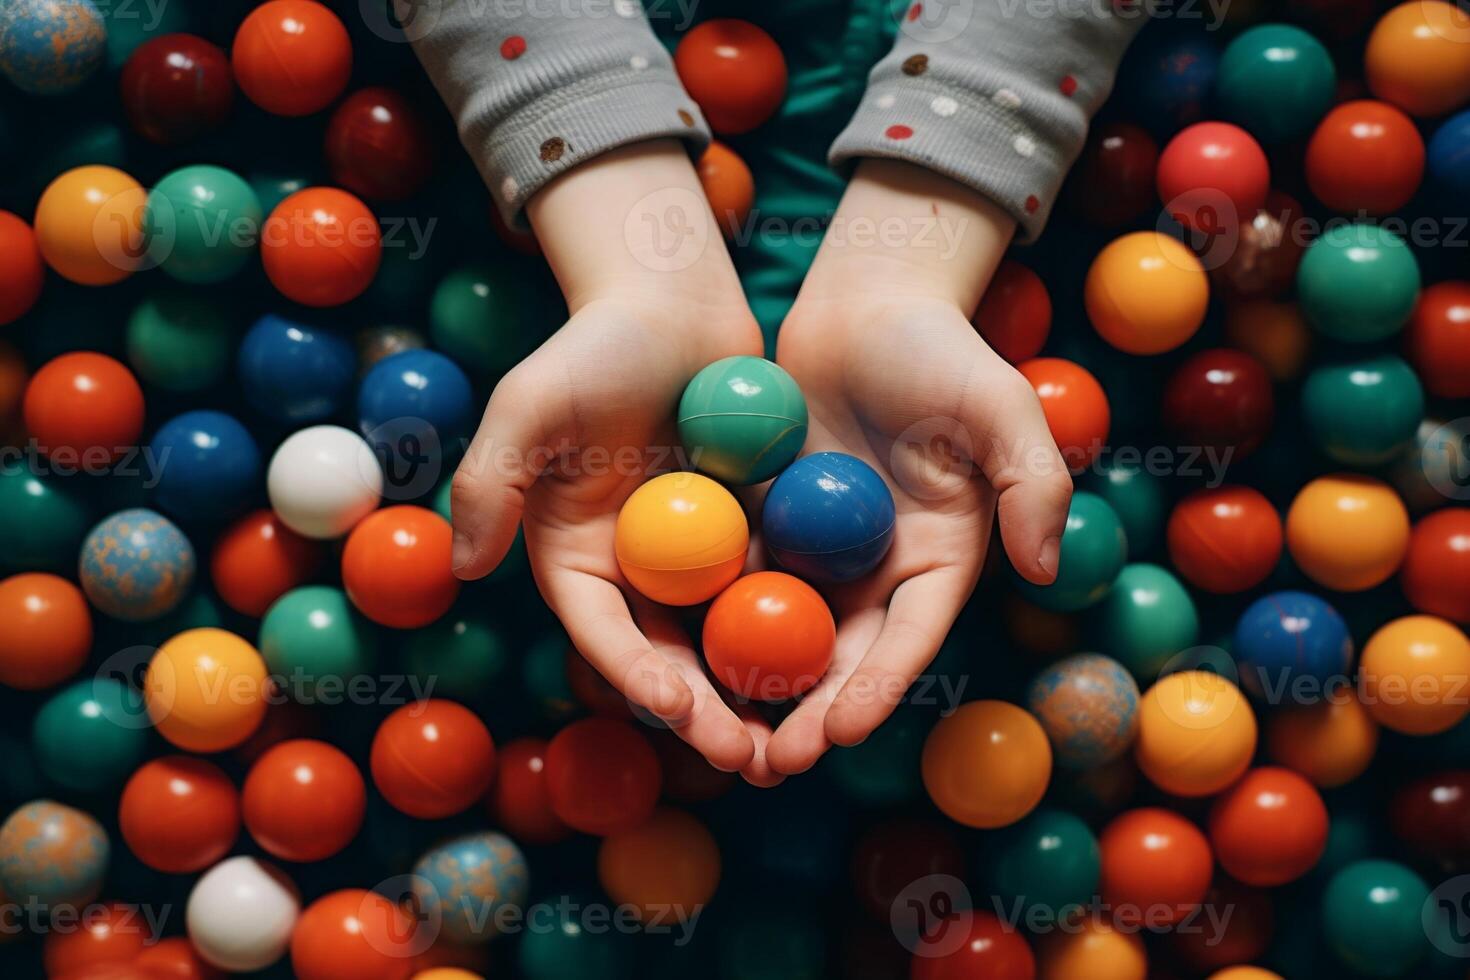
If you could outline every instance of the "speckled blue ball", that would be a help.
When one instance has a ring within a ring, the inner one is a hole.
[[[1432,188],[1446,199],[1462,200],[1470,195],[1470,111],[1464,111],[1445,121],[1435,132],[1429,144],[1427,160],[1429,181]]]
[[[6,0],[0,8],[0,73],[25,92],[37,95],[57,95],[75,90],[105,62],[107,50],[107,34],[103,16],[92,0]]]
[[[523,909],[527,899],[529,883],[527,865],[523,854],[510,838],[495,832],[481,832],[457,837],[429,850],[415,863],[413,890],[421,915],[441,919],[441,936],[455,942],[468,943],[485,942],[495,937],[498,910],[507,906]]]
[[[1129,749],[1136,734],[1139,688],[1131,673],[1117,660],[1098,654],[1082,654],[1061,660],[1044,670],[1033,679],[1027,694],[1027,706],[1048,734],[1058,766],[1071,769],[1091,769],[1116,759]]]
[[[1264,596],[1248,607],[1237,622],[1232,652],[1235,658],[1242,685],[1248,692],[1276,703],[1292,698],[1291,682],[1296,678],[1309,677],[1321,682],[1346,674],[1351,665],[1354,650],[1350,632],[1342,616],[1326,601],[1314,595],[1296,591],[1281,591]]]
[[[866,463],[845,453],[823,452],[800,458],[777,477],[765,498],[762,523],[766,541],[772,557],[785,569],[801,577],[820,582],[846,582],[860,577],[879,565],[892,543],[896,513],[892,494],[878,473]]]
[[[470,434],[475,403],[469,378],[455,362],[441,353],[424,348],[398,352],[380,361],[364,376],[358,394],[358,412],[360,431],[388,465],[390,482],[401,463],[422,462],[434,463],[459,451],[461,441]]]
[[[107,871],[110,854],[109,838],[100,823],[86,812],[49,800],[35,800],[18,807],[0,826],[0,889],[6,900],[23,906],[31,902],[48,907],[84,905],[97,897]]]
[[[237,369],[245,397],[253,409],[268,418],[281,422],[306,423],[326,420],[339,411],[347,401],[357,374],[357,358],[351,343],[333,331],[267,314],[258,319],[244,337],[239,351]]]
[[[226,413],[200,409],[179,415],[160,426],[149,447],[158,479],[152,494],[159,508],[181,520],[191,522],[228,520],[246,510],[260,486],[261,455],[253,437],[241,423]]]
[[[134,508],[115,513],[96,525],[82,543],[78,579],[91,604],[109,617],[130,621],[147,621],[166,615],[185,598],[193,581],[197,564],[194,549],[186,536],[168,518],[150,509]]]

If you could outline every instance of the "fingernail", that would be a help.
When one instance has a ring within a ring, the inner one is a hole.
[[[1050,536],[1044,540],[1038,558],[1038,563],[1042,569],[1054,578],[1057,574],[1060,548],[1060,536]]]
[[[456,530],[453,537],[451,561],[453,570],[457,571],[469,564],[474,554],[473,540],[465,533]]]

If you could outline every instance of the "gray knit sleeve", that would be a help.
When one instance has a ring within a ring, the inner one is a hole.
[[[1145,4],[1121,0],[948,0],[942,3],[916,2],[903,14],[894,48],[873,70],[858,112],[830,149],[830,160],[835,166],[865,156],[911,161],[957,180],[997,202],[1018,220],[1023,240],[1034,239],[1044,226],[1064,176],[1083,147],[1089,120],[1109,94],[1118,63],[1129,42],[1146,21]]]
[[[697,154],[709,143],[709,131],[699,110],[680,85],[669,54],[654,35],[639,0],[559,0],[554,4],[500,0],[398,0],[398,13],[407,37],[457,122],[461,140],[474,159],[508,223],[517,222],[525,202],[554,176],[613,148],[654,138],[679,137]]]

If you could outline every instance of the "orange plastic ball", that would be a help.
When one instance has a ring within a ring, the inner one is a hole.
[[[1253,966],[1232,966],[1218,971],[1210,975],[1206,980],[1284,980],[1280,974],[1261,968]]]
[[[495,776],[496,752],[489,730],[476,714],[458,703],[441,699],[432,699],[401,706],[381,723],[371,744],[370,767],[374,784],[385,799],[398,810],[421,819],[439,819],[463,812],[485,796]]]
[[[1227,309],[1224,328],[1228,344],[1253,356],[1265,365],[1274,382],[1292,381],[1300,375],[1311,349],[1311,333],[1295,301],[1280,301],[1269,299],[1257,299],[1234,304]]]
[[[1257,725],[1251,707],[1234,683],[1212,672],[1195,670],[1168,674],[1147,690],[1139,705],[1139,727],[1134,756],[1143,774],[1165,792],[1187,797],[1214,795],[1233,783],[1248,768],[1257,743]]]
[[[133,960],[133,966],[142,970],[148,975],[148,980],[223,980],[225,974],[203,961],[188,938],[183,936],[173,936],[159,941],[149,946]]]
[[[1346,785],[1362,774],[1373,760],[1379,740],[1379,727],[1352,689],[1336,691],[1316,703],[1285,706],[1267,716],[1265,737],[1266,755],[1275,762],[1301,773],[1320,788],[1329,789]]]
[[[679,472],[661,475],[640,486],[623,505],[615,527],[615,553],[621,571],[631,585],[650,600],[670,605],[693,605],[715,597],[739,576],[749,543],[748,524],[739,503],[730,492],[710,478],[694,473]]]
[[[453,967],[443,967],[419,971],[412,975],[411,980],[484,980],[482,975],[466,970]]]
[[[1257,887],[1275,887],[1296,880],[1312,869],[1325,851],[1328,832],[1328,812],[1317,789],[1307,779],[1287,768],[1262,767],[1250,771],[1216,800],[1210,812],[1208,823],[1210,843],[1221,867],[1237,881]]]
[[[755,129],[774,114],[784,99],[787,83],[787,66],[781,50],[772,37],[756,25],[737,19],[712,19],[699,24],[684,35],[674,53],[675,68],[685,89],[699,106],[714,132],[724,134],[741,134]]]
[[[1446,507],[1419,520],[1412,529],[1408,551],[1400,573],[1400,581],[1406,598],[1420,612],[1445,618],[1463,624],[1470,624],[1470,507]]]
[[[267,853],[286,860],[302,862],[321,861],[346,848],[362,826],[366,805],[366,787],[360,771],[346,754],[325,742],[309,739],[296,739],[279,743],[264,753],[252,766],[244,782],[242,798],[244,824],[255,841]]]
[[[343,585],[352,603],[370,620],[392,628],[409,629],[426,626],[448,612],[458,595],[461,582],[453,576],[451,560],[453,530],[447,521],[431,510],[413,505],[399,505],[378,510],[360,521],[349,534],[342,556]]]
[[[364,292],[376,276],[381,260],[381,232],[377,217],[360,199],[345,191],[328,187],[308,187],[280,201],[262,226],[260,246],[262,262],[272,284],[287,298],[310,307],[329,307],[344,304]]]
[[[752,173],[741,157],[723,143],[713,140],[697,162],[696,168],[702,187],[726,239],[737,237],[744,227],[754,203],[754,185]]]
[[[1365,78],[1373,94],[1397,105],[1418,118],[1443,116],[1470,101],[1470,14],[1443,0],[1412,0],[1391,9],[1377,23],[1370,34],[1364,57]]]
[[[982,337],[996,353],[1014,365],[1035,357],[1040,353],[1050,333],[1053,311],[1050,296],[1044,283],[1038,275],[1028,267],[1011,259],[1005,259],[1000,263],[974,315],[973,324]]]
[[[1038,804],[1049,783],[1053,759],[1047,736],[1036,718],[1016,705],[1000,701],[986,700],[967,703],[934,725],[924,745],[921,766],[923,782],[934,804],[951,819],[970,827],[985,829],[1003,827],[1020,820]]]
[[[44,270],[41,253],[33,230],[24,220],[11,212],[0,210],[0,271],[0,325],[8,324],[18,319],[30,310],[39,298],[44,281]]]
[[[555,814],[566,824],[583,833],[606,835],[631,829],[648,819],[658,802],[662,784],[662,772],[658,757],[646,738],[629,723],[599,717],[576,721],[559,731],[549,744],[546,756],[547,791]]]
[[[141,387],[127,367],[109,356],[87,351],[65,353],[44,364],[32,377],[26,389],[23,406],[26,427],[39,448],[59,465],[82,468],[109,464],[136,446],[144,423],[144,397]]]
[[[1080,920],[1075,928],[1054,931],[1043,937],[1038,947],[1038,965],[1037,980],[1144,980],[1148,975],[1148,959],[1144,944],[1136,931],[1121,931],[1095,916],[1089,915]]]
[[[275,600],[297,586],[311,580],[323,563],[324,551],[318,542],[305,538],[285,527],[270,509],[263,509],[243,516],[220,535],[211,558],[211,579],[219,596],[231,609],[248,616],[261,617]]]
[[[239,87],[253,103],[270,113],[286,116],[304,116],[323,110],[341,94],[350,79],[353,56],[351,40],[344,25],[331,9],[313,0],[271,0],[255,8],[239,25],[231,50],[231,65]]]
[[[144,695],[148,713],[160,735],[181,749],[200,753],[219,752],[243,743],[256,729],[264,718],[269,681],[264,661],[254,646],[235,634],[219,628],[197,628],[180,633],[163,644],[153,656],[144,678]]]
[[[702,822],[684,811],[662,807],[636,828],[607,835],[600,845],[597,862],[599,880],[604,891],[619,905],[633,905],[644,924],[665,925],[695,920],[713,896],[721,878],[721,855],[718,843]]]
[[[1106,443],[1111,423],[1110,405],[1106,393],[1093,375],[1080,365],[1062,358],[1036,358],[1021,363],[1016,368],[1035,389],[1052,435],[1068,467],[1075,471],[1083,469],[1095,459]]]
[[[360,889],[345,889],[324,895],[303,909],[291,935],[290,952],[292,969],[297,980],[406,980],[411,970],[411,957],[417,946],[414,922],[402,907],[377,892]]]
[[[234,847],[241,821],[239,794],[229,777],[218,766],[204,759],[180,755],[155,758],[138,767],[125,786],[119,802],[118,819],[121,835],[137,859],[154,870],[172,874],[187,874],[202,871],[222,859]]]
[[[1209,299],[1208,279],[1198,258],[1181,243],[1158,232],[1135,232],[1118,238],[1103,249],[1089,269],[1085,283],[1084,301],[1090,320],[1097,331],[1110,345],[1131,354],[1156,354],[1175,349],[1190,339],[1202,325]]]
[[[1245,591],[1264,581],[1275,569],[1284,544],[1281,518],[1267,498],[1257,490],[1242,486],[1225,486],[1201,490],[1184,497],[1173,509],[1166,528],[1169,558],[1187,582],[1209,593],[1228,594]]]
[[[37,203],[34,221],[35,240],[47,265],[68,281],[87,286],[105,286],[121,281],[142,267],[147,250],[143,222],[147,193],[130,175],[109,166],[89,165],[66,171],[52,181]]]
[[[1355,100],[1336,106],[1319,124],[1308,145],[1305,162],[1307,180],[1313,194],[1330,209],[1350,214],[1386,215],[1397,211],[1411,200],[1422,181],[1426,155],[1425,144],[1413,120],[1393,105],[1372,100]]]
[[[143,950],[151,934],[148,924],[140,909],[132,903],[109,902],[89,905],[78,910],[79,919],[72,928],[57,928],[46,932],[43,947],[43,964],[48,978],[86,977],[90,968],[106,964],[124,964],[132,962]]]
[[[724,686],[747,699],[776,702],[802,695],[817,683],[830,665],[835,641],[835,623],[824,599],[810,585],[786,573],[765,571],[742,577],[719,595],[709,609],[703,628],[703,649],[712,673]]]
[[[1174,924],[1195,912],[1210,886],[1213,872],[1213,858],[1207,836],[1194,824],[1179,814],[1156,806],[1128,811],[1114,818],[1098,835],[1101,860],[1100,894],[1105,904],[1110,906],[1115,917],[1130,917],[1134,926]]]
[[[22,573],[0,581],[0,684],[26,691],[39,690],[59,684],[79,671],[90,653],[93,636],[91,616],[85,599],[80,590],[69,581],[48,573]]]
[[[1314,479],[1299,491],[1289,509],[1286,521],[1286,540],[1291,557],[1306,576],[1328,588],[1345,592],[1365,591],[1384,582],[1399,568],[1407,549],[1410,535],[1409,517],[1402,501],[1390,486],[1375,478],[1353,474],[1337,474]]]
[[[1359,666],[1359,695],[1369,714],[1383,727],[1408,735],[1430,735],[1450,730],[1470,713],[1470,639],[1452,623],[1433,616],[1417,615],[1395,619],[1377,630],[1364,646]]]

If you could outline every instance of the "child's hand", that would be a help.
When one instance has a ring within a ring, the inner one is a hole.
[[[828,674],[775,731],[765,755],[774,771],[790,775],[808,769],[831,744],[856,745],[880,725],[934,656],[978,580],[998,502],[1002,536],[1010,561],[1026,579],[1043,584],[1054,578],[1072,485],[1031,386],[981,340],[968,319],[1011,233],[1010,221],[976,194],[910,165],[869,160],[854,178],[816,263],[779,335],[778,360],[801,384],[812,421],[805,453],[836,449],[864,459],[885,477],[895,497],[897,522],[892,551],[872,575],[830,591],[839,626],[835,656]],[[934,212],[954,224],[955,252],[916,253],[922,246],[864,248],[855,244],[855,216],[912,218],[915,241]]]

